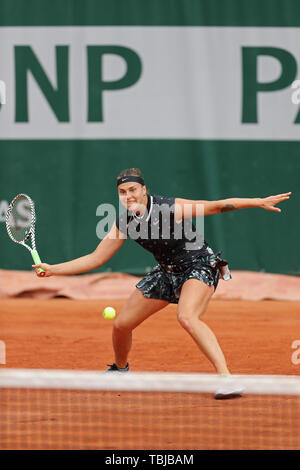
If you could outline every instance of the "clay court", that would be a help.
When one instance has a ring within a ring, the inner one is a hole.
[[[36,1],[0,0],[0,248],[0,450],[300,450],[300,270],[299,263],[300,83],[300,1],[193,0],[167,1],[42,0]],[[181,295],[181,322],[193,335],[195,342],[177,320],[177,304],[171,304],[145,321],[134,331],[129,374],[124,374],[130,324],[146,312],[133,307],[114,338],[117,354],[114,358],[112,335],[114,320],[102,317],[103,308],[110,306],[118,313],[143,277],[148,276],[139,286],[143,296],[177,301]],[[228,378],[214,372],[229,373],[213,336],[193,318],[205,309],[209,291],[197,288],[196,280],[216,288],[203,319],[216,335],[232,375]],[[198,348],[206,348],[210,361]],[[117,373],[106,374],[109,365]]]
[[[0,449],[282,449],[300,449],[300,398],[289,396],[245,396],[234,400],[216,401],[211,394],[161,394],[159,400],[151,393],[133,396],[127,392],[89,392],[79,391],[47,392],[14,390],[2,390],[0,401]],[[42,300],[21,298],[17,299],[1,299],[0,306],[1,338],[6,344],[6,365],[0,368],[103,370],[113,361],[111,338],[113,321],[104,319],[100,313],[106,305],[113,305],[119,312],[124,300],[78,300],[60,299]],[[292,363],[292,342],[299,339],[300,323],[300,301],[248,301],[212,300],[204,319],[212,327],[218,338],[233,374],[258,374],[299,375],[300,365]],[[215,373],[212,367],[177,321],[175,305],[170,305],[139,326],[134,333],[134,342],[130,360],[131,371],[185,372],[192,373]]]

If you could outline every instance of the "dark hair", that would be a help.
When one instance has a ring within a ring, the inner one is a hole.
[[[119,179],[126,176],[138,176],[143,178],[143,176],[141,170],[138,168],[129,168],[124,170],[119,174],[117,178],[117,183]]]

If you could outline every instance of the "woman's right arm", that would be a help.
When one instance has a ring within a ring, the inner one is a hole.
[[[99,244],[95,250],[91,253],[82,257],[60,264],[51,265],[44,263],[33,265],[36,271],[36,274],[40,277],[37,269],[42,268],[45,272],[45,278],[54,275],[69,275],[81,273],[95,269],[101,266],[106,262],[119,250],[126,240],[126,236],[121,232],[119,231],[114,223],[113,227],[103,240]]]

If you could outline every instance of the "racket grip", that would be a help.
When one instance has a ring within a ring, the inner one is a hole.
[[[31,254],[35,264],[41,264],[41,260],[37,251],[38,250],[32,250]],[[41,276],[43,276],[45,275],[45,271],[41,268],[40,267],[38,271]]]

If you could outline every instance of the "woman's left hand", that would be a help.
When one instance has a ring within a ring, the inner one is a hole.
[[[274,207],[279,203],[290,198],[291,192],[288,193],[280,194],[279,195],[271,196],[265,198],[261,198],[258,206],[266,210],[272,211],[281,212],[281,209]]]

